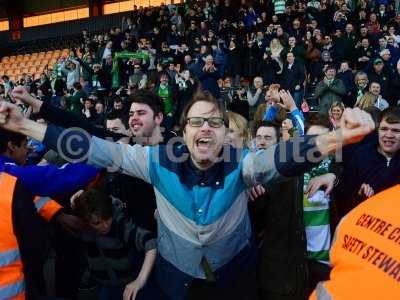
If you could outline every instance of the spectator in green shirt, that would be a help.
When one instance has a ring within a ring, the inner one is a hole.
[[[156,85],[154,92],[162,99],[163,107],[164,118],[163,125],[167,131],[171,130],[175,122],[175,114],[177,106],[177,89],[170,79],[169,75],[165,72],[160,72],[159,77],[159,84]]]
[[[66,97],[66,102],[67,110],[74,113],[79,114],[81,114],[83,106],[82,107],[83,100],[88,97],[87,96],[85,92],[84,92],[80,83],[78,82],[74,82],[73,87],[74,91],[72,96]]]

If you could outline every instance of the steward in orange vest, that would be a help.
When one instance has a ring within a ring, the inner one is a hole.
[[[400,184],[374,196],[359,205],[343,218],[336,231],[330,254],[330,259],[333,266],[329,281],[320,282],[311,296],[309,300],[348,300],[352,299],[373,300],[395,300],[400,299]]]
[[[46,257],[47,245],[46,233],[38,214],[47,221],[52,220],[62,207],[54,201],[46,197],[34,197],[23,185],[18,182],[18,179],[0,170],[0,299],[30,299],[35,298],[35,287],[40,286],[41,284],[43,262]]]

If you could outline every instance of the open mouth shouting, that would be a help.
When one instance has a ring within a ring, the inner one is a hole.
[[[195,143],[197,149],[200,153],[205,154],[209,153],[212,149],[215,144],[215,142],[212,138],[208,136],[209,137],[201,137],[196,140]]]

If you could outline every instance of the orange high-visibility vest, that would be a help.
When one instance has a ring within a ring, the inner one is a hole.
[[[13,229],[13,214],[12,210],[13,200],[13,196],[17,179],[6,173],[0,173],[0,299],[25,299],[25,286],[23,270],[23,265],[21,260],[18,242]],[[37,212],[46,220],[50,220],[61,207],[54,201],[48,198],[42,197],[35,197],[34,201]]]
[[[400,184],[376,195],[362,203],[345,216],[337,229],[330,254],[330,258],[333,268],[331,272],[329,281],[320,282],[311,296],[309,300],[346,300],[351,299],[374,300],[395,300],[400,299]]]

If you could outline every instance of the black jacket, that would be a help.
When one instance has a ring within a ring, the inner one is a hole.
[[[44,289],[43,266],[49,250],[49,243],[46,230],[43,222],[37,214],[33,200],[33,195],[17,180],[13,195],[12,210],[12,218],[14,230],[17,239],[23,265],[23,270],[25,278],[26,290],[26,299],[37,299],[38,295],[44,294]]]
[[[247,77],[253,77],[257,75],[258,63],[259,65],[260,57],[260,52],[257,46],[253,45],[252,47],[246,47],[244,51],[243,60],[243,75]]]
[[[41,107],[39,113],[43,118],[51,123],[56,124],[65,128],[76,127],[82,128],[90,134],[100,138],[104,138],[109,137],[116,141],[126,136],[116,133],[109,131],[102,127],[98,127],[94,125],[82,115],[78,115],[64,110],[60,108],[54,106],[47,102],[43,102]]]
[[[369,184],[373,189],[375,194],[388,188],[400,182],[400,153],[397,153],[390,161],[377,151],[379,145],[378,136],[375,132],[367,137],[360,143],[345,147],[343,150],[343,172],[339,180],[339,185],[334,189],[335,197],[337,201],[340,216],[345,214],[365,199],[358,198],[357,193],[363,183]]]
[[[303,89],[303,85],[305,78],[305,70],[304,65],[296,61],[295,61],[290,70],[287,63],[283,66],[283,70],[281,76],[281,84],[282,88],[288,90],[292,93],[295,91],[295,87],[299,84],[301,90]]]
[[[126,206],[128,216],[134,220],[135,224],[150,231],[155,233],[157,230],[156,222],[154,215],[156,208],[156,201],[153,186],[140,179],[120,173],[107,173],[107,188],[109,193],[123,202]]]
[[[268,86],[274,83],[278,83],[278,72],[280,71],[280,67],[277,61],[276,61],[269,58],[267,59],[263,59],[258,65],[258,72],[261,76],[263,79],[264,86]]]
[[[393,104],[396,105],[397,105],[397,103],[400,99],[400,75],[397,69],[392,79],[391,86],[391,99]]]
[[[266,194],[252,203],[251,212],[256,215],[256,231],[264,230],[261,249],[259,256],[259,273],[260,287],[264,293],[278,295],[282,295],[282,299],[304,300],[308,277],[307,256],[307,245],[304,228],[303,219],[303,183],[301,178],[295,178],[288,181],[267,188]]]
[[[126,204],[129,215],[135,219],[138,226],[154,231],[156,227],[154,216],[155,207],[156,209],[154,190],[152,186],[139,179],[125,175],[116,173],[112,173],[107,176],[109,192]],[[40,115],[48,121],[52,123],[66,128],[75,127],[79,127],[87,131],[90,134],[102,138],[110,137],[116,141],[125,136],[118,134],[96,126],[89,122],[85,117],[75,115],[53,106],[45,102],[41,105]]]
[[[111,79],[112,81],[111,74],[107,72],[106,72],[102,69],[100,69],[96,74],[94,71],[90,66],[79,58],[77,58],[78,61],[81,65],[91,76],[89,79],[91,81],[93,80],[93,76],[96,75],[97,75],[97,79],[99,82],[102,88],[106,89],[107,90],[111,89]],[[91,84],[93,83],[91,82],[90,82]]]
[[[236,47],[235,49],[229,49],[228,55],[227,56],[227,60],[226,73],[231,76],[240,75],[242,74],[242,66],[241,53],[240,49]]]

